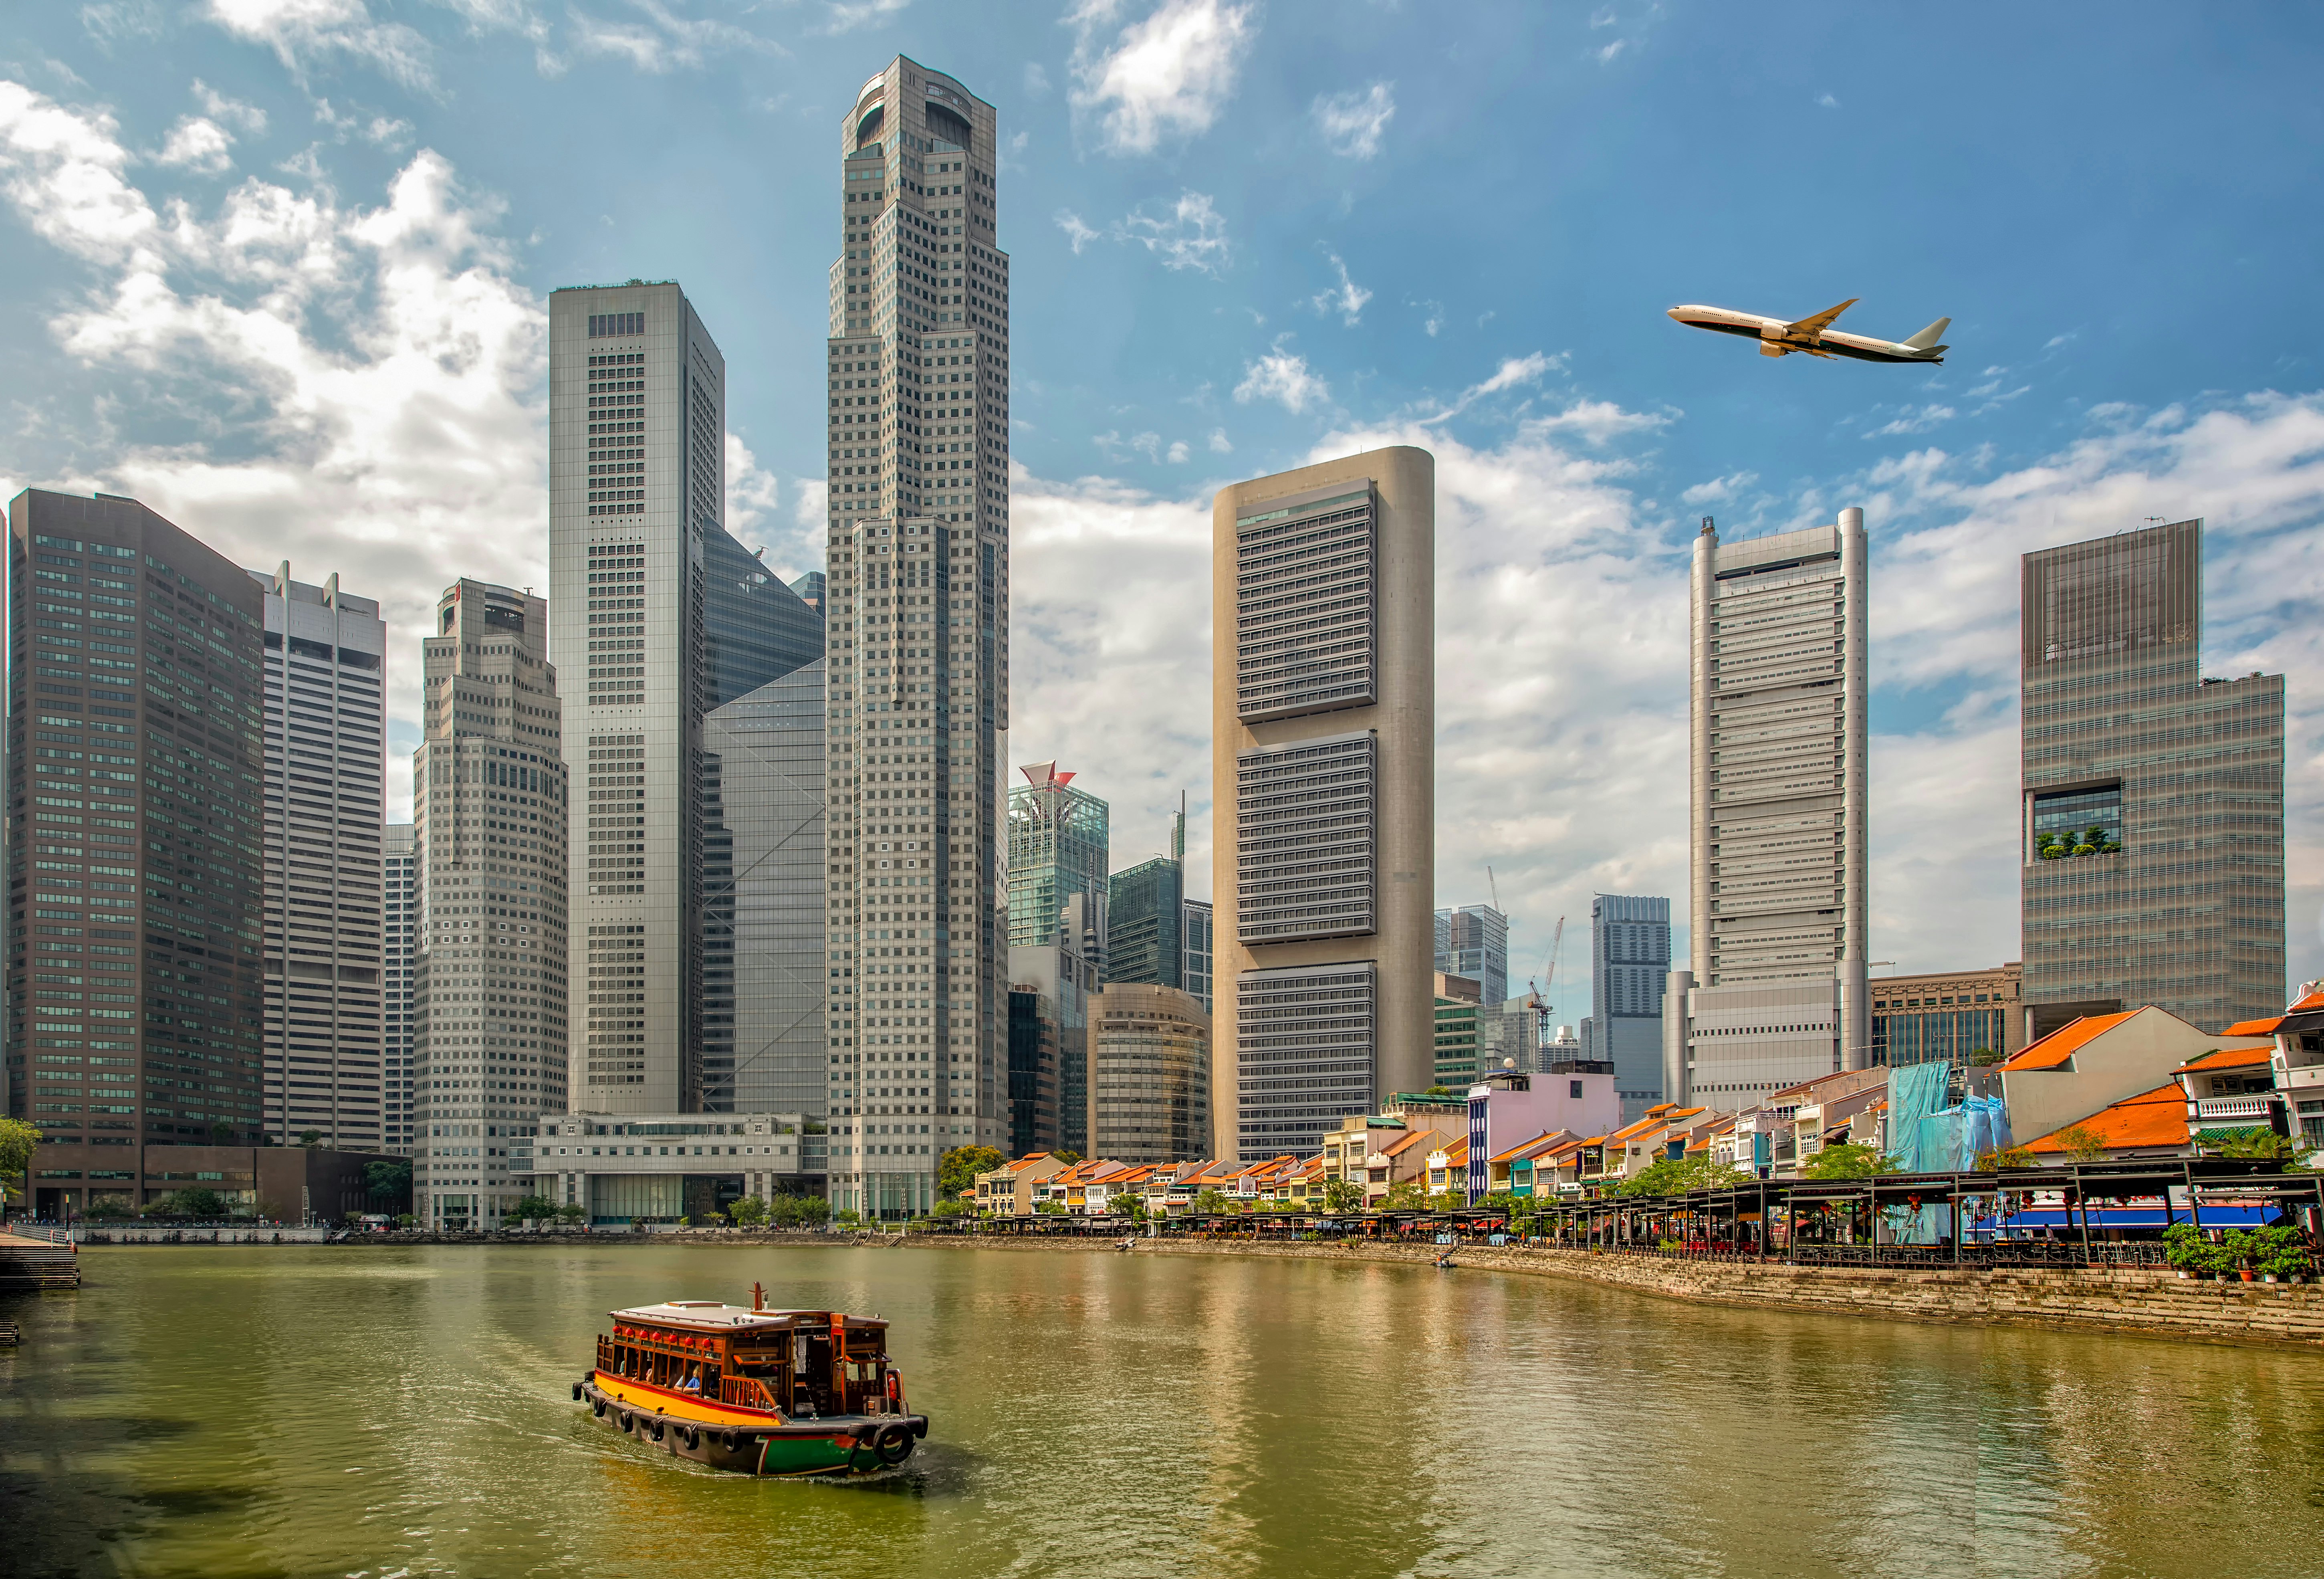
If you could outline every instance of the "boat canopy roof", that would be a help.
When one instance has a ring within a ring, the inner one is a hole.
[[[835,1316],[850,1328],[886,1328],[885,1320],[817,1310],[759,1310],[712,1301],[669,1301],[658,1304],[615,1310],[608,1314],[613,1321],[643,1325],[714,1330],[748,1330],[807,1326],[826,1331]]]

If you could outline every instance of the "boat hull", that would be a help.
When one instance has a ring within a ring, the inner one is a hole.
[[[797,1477],[865,1474],[896,1467],[908,1461],[929,1427],[925,1416],[903,1415],[799,1420],[669,1397],[594,1375],[574,1386],[574,1395],[603,1423],[645,1444],[724,1473]]]

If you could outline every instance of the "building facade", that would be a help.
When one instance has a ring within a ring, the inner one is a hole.
[[[1079,895],[1102,910],[1109,891],[1110,808],[1107,802],[1071,785],[1074,772],[1058,772],[1053,762],[1019,767],[1027,783],[1010,788],[1007,854],[1010,946],[1041,946],[1054,940],[1065,903]]]
[[[704,729],[706,969],[704,1112],[796,1113],[823,1119],[827,1091],[825,1005],[832,983],[825,980],[825,667],[819,659],[709,713]]]
[[[1105,964],[1108,981],[1144,983],[1183,988],[1185,983],[1185,813],[1183,808],[1174,817],[1170,854],[1139,863],[1109,878]]]
[[[1009,256],[997,248],[998,138],[995,110],[954,79],[899,56],[859,88],[839,126],[837,206],[843,254],[829,268],[827,363],[829,696],[831,979],[855,986],[830,1027],[832,1203],[884,1219],[927,1210],[935,1202],[937,1158],[960,1144],[1003,1144],[1009,1131],[1008,918],[1002,840],[1008,693]]]
[[[514,1167],[529,1190],[563,1205],[579,1206],[594,1228],[640,1228],[725,1212],[746,1195],[761,1200],[815,1194],[825,1169],[823,1125],[798,1113],[618,1114],[572,1113],[546,1117],[537,1135],[519,1138],[512,1149]]]
[[[550,295],[551,605],[558,612],[549,648],[574,714],[561,737],[575,794],[568,887],[576,908],[569,939],[571,980],[621,979],[625,992],[593,994],[575,1034],[575,1101],[608,1112],[697,1111],[704,1101],[705,927],[701,766],[703,715],[822,656],[823,633],[817,614],[724,529],[724,365],[722,353],[676,282],[558,290]],[[547,738],[535,727],[517,738],[537,743]]]
[[[2194,519],[2024,555],[2022,564],[2022,904],[2026,1039],[2036,1039],[2079,1015],[2156,1007],[2210,1029],[2277,1011],[2284,997],[2283,677],[2210,679],[2200,674],[2202,522]]]
[[[567,888],[573,799],[560,744],[561,706],[541,597],[496,586],[462,579],[440,596],[432,634],[423,641],[423,738],[413,762],[416,841],[420,849],[420,952],[415,976],[414,1214],[431,1228],[495,1227],[529,1187],[516,1144],[535,1135],[541,1114],[566,1112],[571,1083]],[[589,1000],[628,996],[637,978],[592,975]],[[631,961],[641,965],[642,941],[632,935]]]
[[[1206,1012],[1213,1012],[1214,917],[1211,901],[1188,900],[1184,903],[1183,933],[1185,957],[1185,988],[1203,1003]]]
[[[1311,1154],[1347,1114],[1370,1112],[1388,1093],[1425,1089],[1433,1075],[1431,964],[1434,949],[1434,459],[1425,450],[1397,446],[1237,485],[1218,493],[1213,506],[1214,771],[1221,1010],[1213,1015],[1213,1110],[1221,1159]]]
[[[383,828],[383,1035],[384,1150],[404,1155],[411,1149],[417,1026],[416,980],[420,919],[419,854],[414,823],[393,823]]]
[[[1692,576],[1691,777],[1691,967],[1666,979],[1664,1099],[1732,1111],[1818,1075],[1865,1067],[1871,1039],[1867,999],[1867,550],[1861,510],[1842,510],[1835,524],[1722,545],[1708,517],[1695,542]]]
[[[1209,1017],[1197,1000],[1182,989],[1158,983],[1110,983],[1099,993],[1091,1011],[1090,1115],[1088,1155],[1137,1167],[1195,1159],[1209,1147],[1211,1136]]]
[[[26,490],[9,503],[8,1002],[5,1046],[10,1113],[43,1131],[32,1184],[42,1205],[83,1213],[95,1197],[142,1204],[151,1147],[258,1143],[263,1131],[262,944],[264,739],[263,594],[244,571],[134,500]]]
[[[1437,970],[1434,974],[1434,1005],[1433,1085],[1464,1088],[1479,1076],[1480,1064],[1480,983],[1471,978]]]
[[[1484,1002],[1499,1004],[1508,998],[1508,923],[1506,916],[1492,905],[1476,905],[1438,910],[1434,913],[1434,968],[1439,971],[1477,982]]]
[[[2024,1018],[2021,1011],[2023,965],[2012,962],[1987,970],[1882,976],[1870,979],[1872,1067],[1886,1067],[1942,1060],[1964,1067],[1998,1062],[2024,1046]]]
[[[295,581],[286,562],[275,573],[250,572],[264,596],[266,689],[263,975],[266,1133],[278,1145],[314,1137],[331,1149],[377,1150],[388,1140],[383,981],[385,627],[376,601],[342,593],[336,575],[320,586]]]
[[[1045,1132],[1054,1131],[1055,1146],[1085,1157],[1096,1155],[1090,1150],[1090,1074],[1092,1004],[1104,980],[1102,966],[1103,909],[1102,897],[1076,891],[1068,895],[1047,943],[1012,946],[1008,956],[1013,1005],[1019,994],[1032,993],[1035,1011],[1043,1022],[1039,1045],[1056,1049],[1054,1119],[1044,1117]]]
[[[1666,897],[1593,895],[1591,909],[1591,1014],[1584,1023],[1584,1057],[1612,1064],[1626,1117],[1635,1118],[1663,1099],[1663,998],[1671,965],[1670,902]]]

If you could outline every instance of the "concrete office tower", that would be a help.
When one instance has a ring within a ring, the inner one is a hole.
[[[383,994],[385,1150],[404,1154],[411,1149],[417,1027],[416,978],[420,919],[419,857],[415,824],[396,822],[383,828]]]
[[[1020,767],[1027,782],[1010,790],[1007,858],[1010,946],[1013,947],[1044,945],[1053,940],[1065,903],[1075,895],[1086,896],[1102,907],[1109,885],[1109,803],[1071,786],[1074,772],[1058,773],[1054,762]]]
[[[1508,997],[1508,923],[1506,916],[1492,906],[1478,905],[1439,910],[1434,912],[1434,969],[1477,982],[1484,1003],[1499,1004]]]
[[[1145,983],[1184,988],[1185,973],[1184,868],[1185,816],[1183,808],[1174,816],[1170,854],[1145,861],[1109,878],[1104,966],[1108,982]]]
[[[830,980],[868,990],[830,1029],[832,1202],[889,1219],[933,1205],[937,1159],[953,1147],[1008,1140],[1008,939],[1001,852],[1008,705],[1008,255],[996,249],[998,143],[995,111],[953,79],[898,56],[861,88],[841,120],[835,190],[843,254],[830,267],[827,342],[830,685]]]
[[[1194,997],[1183,990],[1162,984],[1109,983],[1099,993],[1091,1010],[1090,1129],[1087,1156],[1130,1165],[1163,1164],[1198,1159],[1211,1143],[1209,1015]]]
[[[24,491],[9,504],[8,1002],[6,1047],[10,1114],[38,1123],[44,1134],[32,1206],[45,1214],[87,1211],[93,1199],[143,1205],[150,1146],[259,1142],[262,1128],[261,972],[263,594],[244,571],[132,499]]]
[[[286,562],[275,572],[249,572],[264,596],[266,694],[264,1021],[267,1134],[279,1145],[314,1133],[333,1149],[377,1150],[387,1140],[383,1059],[382,828],[384,796],[383,684],[386,629],[376,601],[341,593],[337,575],[319,586],[294,581]]]
[[[531,595],[464,578],[440,596],[433,634],[423,641],[423,743],[414,753],[414,814],[420,856],[422,917],[415,1113],[414,1213],[430,1226],[495,1227],[529,1187],[530,1167],[511,1167],[512,1140],[536,1136],[540,1115],[568,1109],[567,873],[572,800],[560,746],[561,710],[556,671],[548,661],[547,603]],[[633,931],[628,962],[600,965],[587,982],[591,1004],[631,998],[646,950]]]
[[[1214,761],[1219,1001],[1213,1033],[1215,1148],[1222,1159],[1312,1155],[1348,1115],[1370,1113],[1391,1094],[1425,1090],[1433,1072],[1434,713],[1433,590],[1434,460],[1425,451],[1399,446],[1237,485],[1216,494],[1213,515]]]
[[[820,1120],[826,1101],[825,889],[825,664],[818,660],[709,713],[704,729],[706,968],[704,1111],[803,1113]]]
[[[808,572],[795,578],[788,585],[807,606],[821,616],[826,599],[827,585],[825,576],[821,572]]]
[[[622,995],[595,995],[574,1035],[575,1104],[606,1113],[695,1111],[702,1105],[703,845],[699,772],[702,715],[823,655],[822,621],[723,528],[724,356],[678,285],[633,283],[555,291],[550,297],[551,582],[557,621],[549,650],[575,712],[563,738],[572,780],[570,978],[641,964]]]
[[[1206,1013],[1213,1012],[1214,943],[1214,914],[1211,901],[1188,899],[1184,907],[1185,988],[1203,1003]]]
[[[1010,946],[1008,956],[1013,1016],[1022,1011],[1013,1005],[1017,994],[1035,994],[1043,1046],[1056,1048],[1055,1144],[1084,1156],[1094,1155],[1089,1148],[1089,1032],[1092,1002],[1105,980],[1102,967],[1105,907],[1103,896],[1077,891],[1067,894],[1047,942]]]
[[[2284,697],[2282,675],[2211,680],[2200,674],[2201,521],[2193,519],[2029,554],[2022,561],[2022,888],[2025,1040],[2036,1039],[2077,1016],[2156,1006],[2207,1030],[2277,1012],[2284,998]]]
[[[1737,1110],[1768,1092],[1868,1062],[1870,1043],[1866,990],[1867,557],[1861,510],[1847,509],[1833,524],[1722,546],[1708,517],[1695,542],[1692,582],[1691,970],[1672,974],[1683,1001],[1666,1006],[1664,1098]]]
[[[1625,1119],[1634,1118],[1664,1099],[1663,1000],[1671,964],[1670,903],[1667,898],[1600,894],[1593,897],[1591,910],[1591,1015],[1584,1023],[1582,1057],[1611,1064]]]

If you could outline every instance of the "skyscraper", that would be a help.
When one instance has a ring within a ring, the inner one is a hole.
[[[1866,989],[1867,558],[1861,510],[1842,510],[1836,523],[1722,546],[1708,517],[1694,544],[1692,585],[1691,967],[1666,979],[1680,1001],[1665,1007],[1664,1098],[1736,1109],[1769,1092],[1844,1068],[1865,1067],[1870,1050]]]
[[[1008,1139],[1008,938],[1001,847],[1008,678],[1008,255],[998,250],[996,113],[953,79],[899,56],[862,87],[841,121],[837,191],[843,254],[830,267],[827,346],[831,780],[829,981],[855,990],[837,999],[830,1030],[831,1196],[835,1205],[892,1218],[933,1205],[937,1159],[952,1147]]]
[[[711,712],[704,724],[706,972],[704,1107],[708,1112],[798,1113],[820,1120],[826,1101],[825,891],[825,663],[817,660]]]
[[[374,600],[342,593],[336,575],[319,586],[294,581],[286,562],[276,572],[249,572],[263,593],[266,685],[263,968],[265,983],[264,1051],[268,1136],[281,1145],[314,1133],[327,1147],[376,1150],[385,1143],[381,843],[384,795],[383,687],[386,628]]]
[[[415,824],[393,823],[383,827],[383,994],[385,1150],[406,1154],[411,1149],[417,1026],[416,979],[420,918],[419,856]]]
[[[1184,810],[1174,817],[1171,854],[1147,860],[1109,878],[1104,963],[1107,981],[1185,986]]]
[[[1213,1018],[1213,1100],[1219,1155],[1248,1160],[1316,1151],[1324,1134],[1394,1093],[1425,1091],[1433,1073],[1434,697],[1433,597],[1434,460],[1425,451],[1397,446],[1234,485],[1217,494],[1213,508],[1214,755],[1220,1007]]]
[[[42,1128],[35,1209],[85,1211],[97,1199],[142,1205],[149,1146],[259,1141],[262,1127],[261,949],[263,739],[263,594],[244,570],[134,500],[26,490],[10,502],[7,1051],[10,1113]]]
[[[1010,791],[1007,858],[1010,946],[1042,946],[1055,940],[1065,904],[1076,896],[1087,897],[1101,922],[1109,890],[1110,808],[1106,801],[1072,786],[1074,772],[1058,773],[1053,762],[1019,768],[1027,781]]]
[[[1484,1004],[1499,1004],[1508,995],[1508,924],[1506,916],[1492,905],[1471,905],[1434,911],[1434,969],[1478,983]]]
[[[414,804],[422,903],[414,1115],[414,1213],[429,1226],[493,1226],[529,1187],[530,1167],[511,1168],[511,1139],[536,1136],[540,1113],[567,1111],[568,1092],[567,882],[571,798],[560,745],[561,709],[555,670],[547,660],[547,604],[531,594],[463,579],[440,596],[434,633],[423,642],[423,742],[414,754]],[[632,931],[628,959],[586,979],[592,1005],[631,998],[630,963],[643,964],[644,937]]]
[[[2022,564],[2023,990],[2029,1041],[2078,1016],[2153,1005],[2209,1030],[2276,1012],[2284,998],[2284,688],[2282,675],[2210,679],[2200,675],[2202,522],[2193,519],[2024,555]]]
[[[1209,1018],[1197,1001],[1182,990],[1161,984],[1109,983],[1091,1004],[1088,1156],[1135,1166],[1187,1161],[1201,1157],[1211,1144]]]
[[[1584,1024],[1582,1057],[1613,1064],[1617,1094],[1626,1117],[1633,1117],[1664,1099],[1664,995],[1671,964],[1670,903],[1667,898],[1601,894],[1593,896],[1591,910],[1591,1016]]]
[[[704,872],[700,772],[703,714],[822,656],[821,620],[724,529],[724,361],[678,284],[633,282],[553,291],[550,301],[551,581],[557,620],[549,649],[575,713],[563,739],[573,782],[571,979],[640,965],[622,994],[593,994],[573,1044],[575,1104],[606,1113],[698,1111],[703,1103]]]
[[[1211,900],[1185,900],[1184,909],[1185,988],[1201,1002],[1206,1013],[1213,1012],[1214,914]]]

